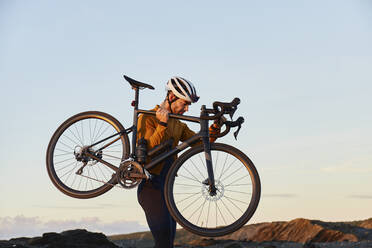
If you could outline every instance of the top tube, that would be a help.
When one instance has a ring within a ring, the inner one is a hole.
[[[179,119],[192,122],[200,123],[201,119],[198,117],[184,115],[170,114],[169,113],[169,118]],[[137,111],[138,114],[141,113],[145,114],[156,115],[156,111],[143,110],[139,109]]]

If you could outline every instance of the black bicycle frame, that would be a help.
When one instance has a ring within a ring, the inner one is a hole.
[[[200,123],[200,131],[193,136],[189,139],[183,142],[174,148],[168,151],[163,153],[152,159],[149,163],[144,165],[145,170],[150,170],[158,164],[165,159],[178,153],[184,150],[189,147],[194,143],[201,140],[204,148],[206,163],[208,174],[208,183],[211,187],[213,191],[214,187],[214,177],[211,154],[210,148],[209,133],[208,120],[202,117],[208,116],[208,112],[205,106],[206,105],[202,105],[201,111],[200,118],[192,116],[179,115],[175,114],[169,114],[169,118],[173,118],[187,121],[191,122]],[[133,108],[134,107],[133,124],[131,127],[123,131],[119,132],[93,144],[90,147],[94,146],[118,135],[119,137],[115,139],[99,149],[98,148],[98,152],[102,150],[120,139],[122,134],[128,134],[132,131],[132,148],[131,152],[130,157],[136,160],[137,137],[137,133],[138,115],[141,114],[156,115],[156,112],[147,110],[138,109],[139,99],[139,88],[135,87],[135,99],[132,103]],[[90,157],[104,164],[117,172],[118,168],[116,166],[109,163],[97,157],[92,154],[86,154]]]

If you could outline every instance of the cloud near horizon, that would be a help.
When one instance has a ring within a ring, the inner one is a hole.
[[[347,197],[351,198],[364,199],[372,199],[372,195],[358,195],[354,194],[356,195],[350,195]]]
[[[0,217],[0,239],[8,239],[20,237],[29,237],[40,236],[44,233],[49,232],[59,232],[74,229],[86,229],[93,232],[101,232],[106,235],[121,234],[148,230],[147,227],[142,225],[138,222],[121,220],[110,222],[105,222],[98,218],[83,218],[79,220],[54,220],[44,221],[39,217],[26,217],[22,215],[12,217]]]
[[[296,198],[299,196],[295,194],[263,194],[262,197],[270,197],[285,198]]]

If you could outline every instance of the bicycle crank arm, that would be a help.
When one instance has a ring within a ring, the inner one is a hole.
[[[133,173],[129,173],[128,176],[129,177],[133,178],[148,179],[148,177],[144,174]]]

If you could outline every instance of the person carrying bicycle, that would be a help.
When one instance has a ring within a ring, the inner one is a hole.
[[[189,129],[186,124],[177,119],[169,118],[168,113],[181,115],[188,111],[190,105],[198,101],[199,97],[193,84],[189,81],[180,77],[173,77],[167,83],[167,94],[165,100],[159,105],[151,110],[156,111],[156,116],[148,115],[140,115],[138,121],[138,130],[137,143],[141,138],[146,140],[148,150],[170,139],[173,139],[172,147],[176,147],[179,141],[184,141],[195,135],[195,132]],[[167,173],[170,167],[176,158],[176,155],[159,164],[149,171],[154,176],[149,180],[144,180],[138,185],[137,195],[138,201],[145,213],[146,219],[154,239],[156,248],[164,248],[173,247],[176,230],[176,222],[171,216],[167,208],[164,197],[164,184]],[[220,128],[218,124],[214,123],[209,127],[210,137],[210,142],[214,142],[216,137],[220,132]]]

